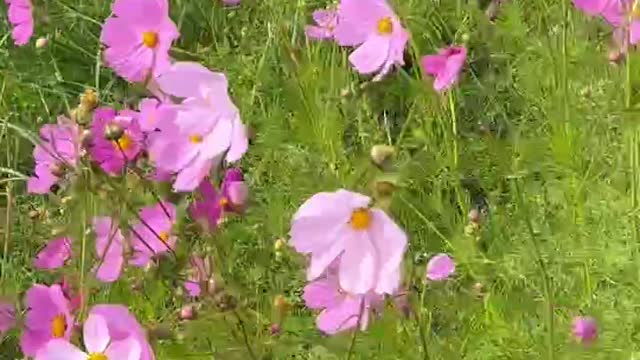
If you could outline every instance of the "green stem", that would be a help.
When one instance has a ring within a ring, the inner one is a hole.
[[[420,336],[421,343],[423,350],[423,359],[426,360],[430,358],[428,350],[427,341],[427,335],[423,323],[424,318],[423,313],[424,300],[426,292],[427,283],[426,278],[423,282],[422,289],[420,296],[420,300],[416,314],[418,314],[418,317],[416,317],[416,321]],[[426,310],[429,316],[429,327],[431,322],[431,315],[428,310]]]

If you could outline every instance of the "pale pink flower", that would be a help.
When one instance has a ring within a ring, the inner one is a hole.
[[[175,191],[187,192],[195,189],[209,173],[212,167],[224,159],[228,162],[238,161],[247,150],[248,142],[245,126],[241,121],[238,110],[229,97],[227,80],[224,74],[212,72],[199,64],[186,62],[179,62],[174,64],[170,70],[156,79],[158,86],[164,93],[184,99],[180,105],[173,106],[177,114],[175,119],[163,121],[159,125],[159,131],[149,148],[150,157],[160,169],[177,173],[173,186]]]
[[[12,35],[15,45],[21,46],[27,44],[32,36],[34,31],[33,8],[32,4],[30,0],[5,0],[8,6],[8,15],[9,23],[13,26]]]
[[[131,230],[131,241],[134,253],[130,263],[136,266],[143,267],[147,265],[153,258],[171,251],[175,248],[176,238],[172,229],[176,221],[176,207],[171,203],[164,201],[153,206],[142,208],[139,213],[140,221],[132,225]]]
[[[322,40],[333,39],[334,35],[334,31],[337,25],[338,17],[337,9],[330,8],[328,9],[323,9],[315,10],[312,15],[314,22],[318,25],[309,25],[305,26],[305,33],[308,38],[316,40]]]
[[[111,304],[100,304],[92,307],[88,315],[101,315],[106,321],[109,333],[109,337],[114,341],[121,341],[127,339],[135,339],[141,350],[141,355],[134,360],[154,360],[155,358],[152,347],[149,343],[144,329],[136,319],[129,311],[126,306]]]
[[[72,238],[68,237],[62,237],[60,238],[52,239],[47,244],[37,255],[33,262],[34,267],[45,270],[53,270],[62,267],[71,256],[71,248]]]
[[[379,80],[389,72],[394,65],[404,65],[404,51],[410,35],[402,26],[398,18],[389,5],[385,0],[342,0],[338,8],[338,19],[334,34],[336,41],[342,46],[357,46],[356,50],[349,55],[349,60],[359,73],[364,74],[377,73],[373,81]]]
[[[591,317],[578,316],[574,317],[572,325],[572,332],[574,336],[579,342],[588,344],[593,342],[597,339],[598,335],[598,329],[597,324],[595,319]]]
[[[451,276],[455,271],[455,263],[448,255],[444,254],[437,254],[429,260],[426,270],[426,275],[427,279],[434,281],[440,281],[445,280]]]
[[[109,217],[94,217],[93,222],[93,228],[96,235],[96,240],[95,244],[96,250],[96,255],[98,258],[98,266],[96,270],[96,275],[97,279],[103,282],[113,282],[117,280],[121,273],[124,261],[123,255],[124,247],[124,238],[116,223]]]
[[[113,16],[107,19],[102,29],[101,36],[101,42],[107,46],[105,53],[105,62],[120,76],[131,82],[142,82],[150,75],[155,77],[170,67],[169,50],[172,44],[179,36],[178,28],[169,17],[169,5],[167,0],[116,0],[112,6]]]
[[[175,114],[171,107],[166,104],[160,102],[156,99],[150,98],[145,98],[140,101],[139,106],[139,124],[142,131],[148,133],[155,131],[158,127],[157,124],[167,118],[171,118],[175,116]]]
[[[6,301],[0,300],[0,336],[14,327],[16,322],[15,313],[15,308],[14,304]]]
[[[466,48],[454,46],[439,50],[438,55],[428,55],[421,58],[421,65],[425,73],[433,76],[435,79],[433,86],[436,91],[441,92],[450,89],[454,84],[458,82],[458,79],[466,60],[467,52]]]
[[[116,341],[112,341],[109,332],[106,319],[97,314],[90,314],[85,322],[83,329],[83,339],[87,353],[84,352],[66,340],[60,339],[53,340],[47,343],[36,355],[36,360],[102,360],[106,359],[123,360],[140,360],[141,349],[136,339],[130,337],[123,340]]]
[[[291,243],[298,252],[310,255],[310,263],[307,273],[307,279],[313,280],[322,274],[332,262],[339,258],[339,279],[340,287],[352,294],[365,294],[371,291],[378,293],[394,293],[399,286],[402,259],[407,245],[407,237],[403,230],[382,210],[368,207],[372,199],[367,196],[341,189],[336,192],[324,192],[314,195],[301,206],[293,217],[291,232]]]

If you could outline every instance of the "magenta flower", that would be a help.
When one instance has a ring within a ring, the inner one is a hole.
[[[105,52],[105,61],[118,75],[131,82],[142,82],[150,75],[154,77],[167,70],[170,66],[169,50],[173,41],[180,37],[176,26],[168,16],[169,5],[167,0],[115,0],[112,9],[114,16],[108,18],[103,26],[101,34],[101,41],[107,48]]]
[[[190,256],[190,267],[188,276],[184,283],[184,287],[190,297],[199,297],[202,293],[202,289],[205,288],[207,293],[212,294],[215,290],[215,283],[211,277],[211,265],[209,257],[204,258],[199,256]]]
[[[597,339],[598,335],[598,330],[596,321],[593,317],[588,317],[578,316],[573,319],[573,326],[572,331],[574,336],[579,342],[584,343],[592,343]]]
[[[316,320],[316,324],[319,330],[330,335],[357,327],[360,323],[360,330],[366,330],[369,323],[370,311],[379,308],[383,303],[383,296],[370,293],[363,295],[355,295],[346,293],[340,289],[338,282],[337,268],[331,267],[324,276],[306,285],[304,289],[303,298],[307,307],[316,310],[322,310]]]
[[[172,234],[172,229],[176,221],[176,207],[171,203],[164,201],[153,206],[146,207],[140,210],[139,215],[142,220],[132,225],[132,235],[131,239],[134,254],[130,262],[133,265],[140,267],[146,266],[153,258],[173,250],[175,248],[176,236]]]
[[[7,302],[0,300],[0,336],[14,327],[16,322],[15,313],[15,307],[13,303]]]
[[[41,127],[40,132],[41,143],[36,146],[33,153],[36,163],[33,176],[28,179],[27,186],[28,193],[44,194],[50,192],[51,186],[59,182],[65,174],[66,170],[77,166],[80,155],[80,151],[79,138],[80,134],[78,126],[68,118],[60,116],[57,124],[48,124]]]
[[[421,64],[424,72],[435,77],[435,80],[433,86],[436,91],[441,92],[449,89],[457,82],[461,71],[464,65],[466,59],[467,51],[465,47],[456,47],[452,46],[445,49],[440,49],[437,55],[429,55],[422,57]]]
[[[625,8],[630,5],[631,5],[629,0],[573,0],[575,6],[590,16],[602,16],[607,21],[614,26],[618,26],[623,22],[622,18],[625,12]]]
[[[173,65],[171,69],[156,79],[158,85],[163,92],[184,99],[182,103],[173,107],[178,113],[173,121],[165,121],[158,125],[160,130],[149,149],[150,157],[160,169],[177,173],[173,186],[175,191],[187,192],[195,189],[209,173],[212,167],[220,162],[223,158],[228,162],[238,161],[247,150],[248,140],[245,127],[241,122],[238,110],[232,102],[227,91],[227,81],[225,75],[212,72],[199,64],[186,62],[178,62]]]
[[[336,41],[342,46],[359,46],[349,57],[349,61],[359,73],[364,74],[378,73],[373,80],[378,81],[389,72],[393,65],[403,65],[404,50],[409,38],[409,34],[402,26],[396,15],[385,0],[342,0],[338,8],[338,19],[334,34]]]
[[[96,161],[103,170],[111,175],[115,175],[119,174],[127,163],[135,160],[143,148],[143,142],[144,138],[137,119],[137,113],[132,111],[122,110],[117,117],[115,109],[109,108],[100,108],[95,110],[91,127],[92,139],[89,148],[89,152],[94,161]]]
[[[34,267],[43,270],[52,270],[64,266],[65,262],[71,257],[71,246],[72,238],[68,237],[60,237],[62,238],[51,239],[47,244],[37,255],[33,262]]]
[[[66,277],[62,277],[61,281],[58,282],[65,297],[69,302],[70,311],[74,312],[80,308],[84,300],[82,293],[75,290],[70,283]]]
[[[24,355],[33,357],[49,340],[56,339],[69,339],[72,333],[74,321],[69,308],[69,304],[62,291],[61,287],[57,284],[49,287],[40,284],[36,284],[27,291],[26,298],[27,311],[25,321],[25,328],[21,338],[21,348]]]
[[[427,279],[434,281],[440,281],[445,280],[451,276],[455,271],[455,263],[448,255],[444,254],[437,254],[429,260],[427,266],[426,275]]]
[[[308,38],[316,40],[322,40],[333,39],[334,35],[334,30],[337,26],[338,16],[337,10],[332,8],[324,9],[315,10],[312,15],[314,20],[317,25],[309,25],[305,26],[305,33]]]
[[[5,0],[8,6],[8,15],[9,23],[13,26],[12,35],[15,45],[22,46],[28,43],[34,31],[34,24],[32,12],[33,12],[33,7],[30,0]]]
[[[155,358],[153,351],[148,341],[144,330],[133,315],[129,311],[124,305],[102,304],[93,306],[89,312],[89,315],[100,315],[106,320],[110,338],[114,341],[121,341],[127,339],[135,339],[141,350],[141,355],[134,360],[154,360]]]
[[[199,185],[199,195],[200,199],[193,202],[189,209],[192,218],[202,222],[207,226],[208,230],[212,230],[216,228],[224,213],[229,212],[242,213],[246,206],[248,195],[248,188],[244,182],[242,173],[240,169],[234,168],[226,171],[221,187],[221,191],[219,194],[207,178]]]
[[[102,360],[107,359],[136,360],[140,359],[141,349],[136,339],[132,337],[117,341],[112,341],[109,332],[106,319],[97,314],[90,314],[85,322],[83,329],[83,340],[87,351],[86,353],[79,349],[68,341],[61,339],[56,339],[49,342],[37,353],[36,360]]]
[[[108,217],[94,217],[93,222],[93,228],[96,235],[96,254],[99,260],[98,266],[96,272],[97,279],[103,282],[112,282],[118,279],[122,270],[124,260],[123,256],[124,246],[124,238],[120,230],[114,222],[112,218]]]
[[[336,192],[322,192],[313,196],[302,205],[294,216],[290,233],[292,244],[297,251],[304,254],[310,254],[311,260],[307,273],[307,279],[313,280],[322,274],[332,262],[339,258],[339,281],[341,289],[354,294],[365,294],[371,291],[378,293],[394,293],[400,285],[400,267],[407,243],[407,237],[403,230],[381,209],[369,208],[370,198],[360,194],[341,189]]]
[[[157,124],[167,118],[171,118],[175,116],[175,114],[172,108],[152,98],[145,98],[140,101],[139,106],[140,115],[139,116],[139,124],[142,131],[148,133],[155,131],[157,128]]]

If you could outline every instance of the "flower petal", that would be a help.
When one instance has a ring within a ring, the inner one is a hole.
[[[344,252],[341,259],[339,274],[340,284],[341,288],[350,293],[357,294],[363,294],[373,289],[375,285],[376,276],[377,254],[375,249],[367,232],[361,231],[354,231],[345,242]]]
[[[139,360],[141,355],[141,347],[138,341],[132,336],[131,336],[123,340],[117,341],[112,342],[107,349],[105,353],[108,359],[121,360]]]
[[[349,60],[359,73],[364,74],[369,74],[378,71],[383,66],[389,55],[389,51],[391,40],[390,36],[382,36],[375,34],[372,35],[349,56]]]
[[[89,353],[102,353],[107,347],[110,341],[111,341],[106,321],[102,316],[96,314],[92,314],[85,320],[83,331],[83,338],[85,346]]]
[[[66,340],[60,339],[52,339],[42,349],[38,351],[35,360],[87,360],[88,355],[83,352],[72,344]]]

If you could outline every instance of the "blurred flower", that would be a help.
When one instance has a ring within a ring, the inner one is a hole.
[[[193,219],[205,222],[208,231],[215,229],[226,212],[243,213],[246,206],[248,195],[248,189],[244,181],[241,170],[234,168],[226,171],[225,176],[221,185],[221,191],[218,193],[208,179],[204,179],[198,189],[198,198],[189,207],[190,214]]]
[[[404,65],[404,50],[409,38],[409,34],[401,25],[399,19],[385,0],[342,0],[338,8],[338,19],[334,34],[336,41],[342,46],[358,46],[356,50],[349,56],[349,60],[359,73],[364,74],[377,73],[373,81],[379,80],[388,73],[393,65]]]
[[[39,269],[46,270],[52,270],[64,266],[65,262],[72,256],[71,247],[72,238],[68,237],[62,237],[60,238],[52,239],[47,244],[36,256],[33,262],[33,266]]]
[[[147,339],[145,331],[136,319],[125,306],[113,304],[100,304],[92,307],[89,312],[89,316],[94,315],[99,315],[103,317],[106,322],[110,338],[114,341],[121,341],[127,339],[132,339],[137,342],[141,351],[139,357],[132,358],[138,360],[154,360],[155,358],[152,348]],[[121,358],[109,358],[109,360],[117,360]]]
[[[15,313],[15,308],[14,304],[6,301],[0,300],[0,337],[6,332],[14,327],[16,322]]]
[[[596,340],[598,336],[598,330],[596,320],[591,317],[576,316],[578,317],[574,317],[572,324],[572,331],[574,336],[579,342],[584,343],[590,343]]]
[[[191,304],[182,307],[180,311],[179,316],[180,320],[192,320],[196,318],[196,310],[195,305]]]
[[[239,5],[241,1],[241,0],[222,0],[222,2],[226,5],[232,6]]]
[[[375,145],[371,148],[370,155],[371,159],[373,163],[377,166],[381,168],[387,168],[391,160],[395,154],[395,147],[388,145]]]
[[[57,283],[61,286],[61,290],[62,290],[65,297],[69,302],[69,306],[71,311],[73,312],[81,308],[84,298],[82,292],[75,290],[72,286],[68,278],[63,276],[61,280]]]
[[[439,50],[438,54],[434,55],[428,55],[421,58],[421,65],[425,73],[434,76],[435,80],[433,86],[436,91],[442,92],[451,88],[458,81],[460,73],[466,61],[467,51],[465,47],[461,47],[452,46],[447,48]]]
[[[140,221],[132,225],[131,230],[131,242],[134,252],[133,257],[130,261],[131,264],[140,267],[144,267],[155,257],[173,250],[176,243],[176,236],[172,234],[172,229],[176,221],[176,207],[171,203],[163,201],[155,205],[142,208],[139,212]]]
[[[445,280],[451,276],[455,271],[455,263],[448,255],[444,254],[438,254],[431,258],[427,264],[426,275],[427,279],[434,281],[440,281]]]
[[[8,6],[8,15],[9,23],[13,26],[12,35],[15,45],[22,46],[27,44],[34,32],[33,7],[30,0],[5,0]]]
[[[178,29],[168,15],[169,5],[167,0],[116,0],[112,7],[113,16],[107,19],[102,28],[101,41],[107,48],[105,52],[105,61],[118,75],[131,82],[142,82],[150,75],[155,77],[170,67],[169,50],[173,41],[179,37]]]
[[[76,168],[80,156],[79,133],[79,127],[69,119],[63,116],[58,116],[58,124],[49,124],[45,125],[40,128],[40,135],[41,141],[35,148],[33,154],[36,163],[34,171],[35,175],[29,178],[27,184],[27,189],[29,193],[43,194],[50,192],[52,186],[60,181],[65,174],[67,168]]]
[[[158,126],[159,130],[149,148],[150,158],[162,170],[178,173],[173,185],[174,191],[187,192],[194,190],[209,173],[212,167],[224,159],[228,162],[238,161],[248,149],[248,142],[246,130],[240,119],[239,111],[229,97],[227,79],[223,73],[215,73],[196,63],[184,62],[177,62],[165,73],[156,79],[158,86],[164,93],[185,99],[181,104],[172,106],[176,111],[175,119],[159,122]]]
[[[308,38],[316,40],[322,40],[333,39],[334,35],[334,30],[337,24],[338,18],[337,10],[332,8],[327,9],[321,9],[313,11],[313,19],[317,25],[309,25],[305,26],[305,33]]]
[[[120,230],[114,222],[112,218],[108,217],[93,217],[93,226],[96,237],[95,245],[96,249],[96,254],[99,260],[96,275],[97,279],[103,282],[112,282],[118,279],[122,270],[124,260],[123,256],[124,246],[124,238]]]
[[[270,334],[273,336],[279,336],[282,330],[281,325],[277,323],[272,323],[269,328]]]
[[[129,338],[118,341],[113,341],[109,335],[106,319],[97,314],[90,314],[85,322],[83,330],[83,339],[87,353],[83,352],[67,340],[59,339],[52,340],[37,353],[36,360],[54,360],[58,359],[73,360],[102,360],[113,359],[132,360],[140,358],[141,350],[140,346],[134,338]]]
[[[41,348],[43,348],[48,341],[54,339],[64,339],[68,340],[71,336],[74,322],[69,306],[69,302],[65,297],[60,286],[56,284],[49,287],[41,284],[35,284],[26,292],[26,301],[27,311],[25,319],[25,326],[20,343],[21,349],[25,356],[35,356]]]
[[[209,257],[203,257],[192,255],[189,260],[190,265],[189,272],[187,279],[184,283],[184,287],[190,297],[197,297],[201,296],[203,287],[208,294],[213,294],[215,291],[215,282],[211,276],[211,265]]]
[[[44,48],[48,43],[48,39],[45,37],[40,37],[42,38],[38,38],[35,43],[36,48],[41,49],[39,48]]]
[[[137,113],[129,110],[123,110],[117,116],[115,110],[111,108],[100,108],[95,111],[91,127],[92,138],[89,148],[89,152],[91,156],[105,172],[111,175],[116,175],[123,169],[127,162],[134,161],[143,148],[143,135],[137,120]]]

